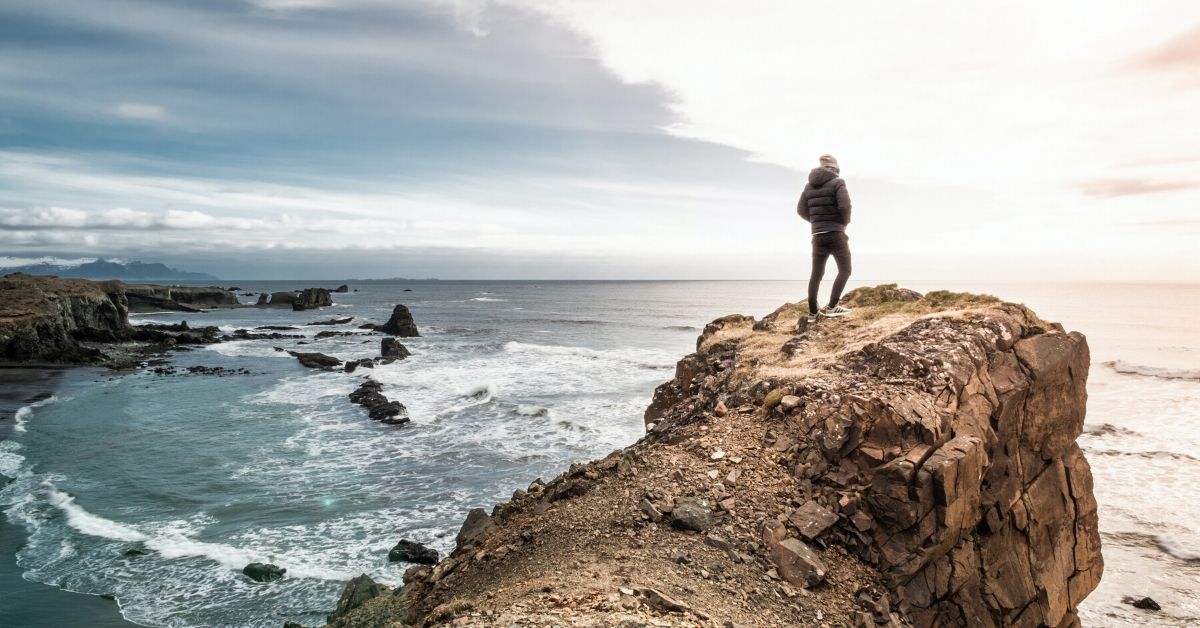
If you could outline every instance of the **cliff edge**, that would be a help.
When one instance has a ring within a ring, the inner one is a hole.
[[[100,352],[83,344],[88,341],[115,342],[127,339],[130,332],[128,321],[128,304],[121,281],[100,282],[78,279],[64,279],[14,273],[0,277],[0,361],[23,362],[86,363],[99,361],[104,358]]]
[[[1090,468],[1076,442],[1084,421],[1089,354],[1085,337],[1040,320],[1029,308],[983,296],[938,292],[922,295],[892,286],[859,289],[846,296],[853,315],[806,326],[801,319],[805,304],[788,304],[761,320],[734,315],[711,322],[697,341],[697,351],[678,362],[675,378],[659,387],[646,413],[647,433],[640,441],[599,461],[575,466],[550,482],[535,482],[489,513],[473,510],[457,537],[457,550],[434,566],[414,565],[405,573],[405,585],[393,592],[363,576],[350,582],[328,625],[337,627],[451,625],[939,626],[1077,626],[1076,606],[1097,586],[1103,570]]]

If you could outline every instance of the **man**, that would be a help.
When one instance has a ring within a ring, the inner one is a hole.
[[[808,289],[809,323],[814,323],[821,317],[837,317],[849,313],[848,309],[837,304],[851,273],[851,256],[845,231],[851,217],[851,203],[845,183],[839,176],[840,169],[835,156],[824,154],[819,159],[819,167],[812,170],[798,203],[797,212],[805,220],[811,223],[812,239],[812,267]],[[818,310],[818,292],[829,255],[834,257],[838,271],[827,307]]]

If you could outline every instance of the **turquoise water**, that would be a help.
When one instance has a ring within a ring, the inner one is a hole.
[[[300,325],[306,340],[236,341],[172,354],[171,364],[247,368],[251,375],[159,375],[147,370],[121,376],[78,370],[62,380],[53,399],[22,410],[10,438],[0,443],[0,473],[16,478],[0,492],[7,519],[29,534],[15,559],[25,579],[74,591],[115,596],[128,620],[154,626],[280,626],[285,619],[319,625],[346,579],[363,572],[395,585],[407,565],[387,563],[387,550],[403,536],[448,551],[466,510],[499,502],[537,477],[550,477],[574,462],[602,456],[637,439],[653,388],[671,377],[675,360],[690,351],[702,324],[731,311],[763,315],[784,301],[799,299],[804,285],[793,282],[359,282],[356,292],[334,295],[337,306],[313,312],[249,309],[193,314],[138,314],[133,322],[178,322],[236,328],[272,324]],[[1200,383],[1186,377],[1200,353],[1194,319],[1200,288],[1061,286],[1000,284],[973,288],[1028,303],[1043,315],[1089,334],[1093,352],[1089,427],[1110,423],[1128,431],[1083,437],[1096,472],[1110,578],[1088,604],[1084,617],[1101,626],[1137,621],[1118,601],[1122,594],[1153,594],[1182,623],[1199,617],[1200,462],[1175,455],[1200,444],[1196,428]],[[414,354],[407,360],[352,374],[308,370],[274,347],[320,351],[346,359],[379,355],[377,334],[312,340],[319,330],[353,331],[365,321],[383,322],[394,303],[409,305],[423,336],[403,341]],[[384,393],[408,406],[412,424],[381,426],[345,398],[366,373],[385,384]],[[1118,316],[1100,305],[1118,287],[1139,302],[1162,304],[1167,293],[1182,304],[1161,314],[1132,307]],[[288,569],[288,578],[268,584],[251,583],[239,573],[248,562],[272,562]],[[300,281],[236,284],[255,293],[323,284]],[[304,327],[305,322],[354,315],[352,324]],[[1163,508],[1160,488],[1187,505]],[[1169,584],[1151,577],[1167,568],[1175,574]],[[907,283],[918,290],[955,286]],[[31,615],[23,626],[50,625]]]

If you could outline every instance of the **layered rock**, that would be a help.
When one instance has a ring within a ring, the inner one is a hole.
[[[19,362],[37,361],[74,363],[100,361],[104,356],[94,348],[86,345],[87,341],[114,342],[128,338],[130,331],[127,318],[128,305],[121,282],[105,282],[27,275],[16,273],[0,277],[0,360]]]
[[[787,305],[760,321],[744,316],[723,317],[705,328],[694,353],[678,362],[675,379],[659,387],[646,414],[647,436],[597,462],[576,465],[548,482],[536,481],[490,512],[473,509],[456,539],[456,550],[435,565],[408,569],[403,589],[379,592],[332,625],[383,625],[402,619],[408,625],[543,623],[577,625],[668,622],[673,625],[1074,626],[1078,604],[1097,584],[1103,571],[1090,470],[1077,444],[1086,405],[1087,345],[1083,336],[1042,321],[1028,309],[987,297],[939,292],[923,296],[890,285],[848,294],[853,315],[804,327],[805,303]]]
[[[271,293],[268,299],[266,294],[260,295],[257,306],[290,308],[296,311],[304,311],[334,305],[329,289],[319,288],[306,288],[298,292],[290,291],[282,291]]]
[[[170,310],[175,311],[197,312],[218,307],[236,307],[240,305],[235,293],[220,287],[191,287],[145,284],[125,284],[124,289],[129,305],[129,312],[144,312]]]

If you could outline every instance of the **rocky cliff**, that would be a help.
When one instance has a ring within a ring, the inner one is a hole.
[[[127,321],[128,305],[121,282],[94,282],[86,280],[39,277],[15,273],[0,278],[0,361],[17,362],[89,362],[98,360],[103,356],[80,341],[112,342],[127,339],[130,329]]]
[[[532,624],[537,625],[669,625],[1006,626],[1078,626],[1075,608],[1098,584],[1103,568],[1089,465],[1075,442],[1083,427],[1089,357],[1085,338],[1041,320],[1027,308],[988,297],[940,292],[921,295],[888,285],[848,294],[852,315],[807,326],[799,319],[805,304],[787,305],[759,321],[747,316],[727,316],[706,326],[694,352],[679,362],[674,379],[658,388],[646,415],[647,435],[632,446],[515,493],[509,502],[471,513],[458,536],[456,551],[433,567],[414,565],[405,573],[405,586],[392,592],[361,578],[349,584],[329,624],[335,626]]]

